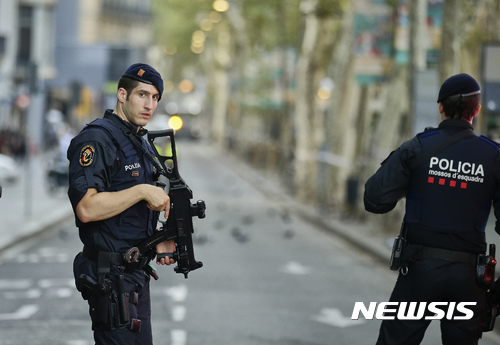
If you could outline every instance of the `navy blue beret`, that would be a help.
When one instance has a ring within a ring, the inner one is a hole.
[[[150,65],[142,63],[136,63],[127,68],[122,77],[126,77],[148,84],[155,86],[159,92],[159,99],[161,99],[164,87],[163,85],[163,81],[160,74],[152,67]]]
[[[480,93],[480,87],[476,80],[469,75],[464,73],[449,77],[442,85],[440,89],[437,102],[439,103],[445,99],[450,97],[467,96],[475,95]]]

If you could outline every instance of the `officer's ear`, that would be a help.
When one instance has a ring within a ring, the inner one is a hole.
[[[124,104],[127,98],[127,91],[123,88],[119,88],[117,92],[117,97],[119,102]]]
[[[479,104],[473,116],[474,117],[476,117],[479,113],[481,109],[481,105]]]
[[[444,110],[442,103],[443,102],[439,102],[438,105],[438,109],[441,116],[442,120],[445,120],[447,118],[445,113]]]

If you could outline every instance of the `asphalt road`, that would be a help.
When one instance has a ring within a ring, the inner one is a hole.
[[[220,164],[208,155],[200,143],[179,143],[180,172],[194,193],[194,200],[204,199],[207,205],[207,219],[195,220],[195,258],[205,263],[203,267],[190,273],[188,280],[168,267],[158,268],[160,280],[152,283],[151,290],[153,302],[153,331],[156,344],[185,345],[300,345],[375,344],[380,324],[378,320],[350,320],[355,302],[387,302],[397,276],[384,265],[335,236],[301,220],[265,196],[226,166]],[[0,263],[0,345],[88,345],[93,344],[86,304],[74,288],[72,277],[72,260],[81,247],[74,224],[69,223],[52,230],[47,235],[15,248],[5,255]],[[428,331],[423,344],[440,344],[438,325],[435,321]],[[500,344],[498,336],[489,333],[479,344]]]

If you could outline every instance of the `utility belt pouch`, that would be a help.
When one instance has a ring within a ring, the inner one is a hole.
[[[406,246],[406,226],[404,222],[403,222],[399,236],[394,240],[391,256],[390,263],[390,269],[395,271],[400,269],[403,259],[403,253]]]
[[[477,259],[476,274],[476,281],[479,286],[486,289],[490,289],[493,285],[495,277],[495,265],[496,267],[495,251],[496,247],[495,244],[490,244],[489,249],[489,255],[483,254],[479,254]]]

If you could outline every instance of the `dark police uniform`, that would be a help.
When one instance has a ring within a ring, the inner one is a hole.
[[[77,288],[88,302],[95,342],[100,345],[131,345],[135,344],[152,345],[151,308],[149,285],[151,270],[146,259],[135,262],[125,262],[124,255],[127,251],[142,242],[156,229],[159,213],[149,209],[146,200],[140,201],[119,214],[104,220],[84,223],[78,218],[76,207],[86,194],[89,188],[94,188],[99,192],[118,192],[142,184],[154,184],[153,152],[143,137],[147,131],[123,120],[111,110],[107,110],[103,118],[97,119],[85,127],[72,141],[68,149],[67,157],[70,162],[68,195],[74,210],[80,238],[84,246],[83,251],[75,257],[73,269]],[[124,85],[130,85],[130,80],[152,85],[158,90],[158,102],[163,92],[163,81],[160,74],[151,66],[141,63],[136,63],[128,67],[122,76]]]
[[[126,270],[126,264],[119,259],[127,250],[136,245],[153,232],[157,222],[159,213],[149,210],[145,201],[141,201],[120,214],[105,220],[84,224],[76,216],[76,223],[79,229],[79,236],[84,245],[84,251],[78,254],[74,262],[74,273],[77,280],[83,273],[98,282],[100,277],[97,271],[97,252],[117,253],[110,264],[109,278],[113,281],[114,288],[118,284],[117,277],[123,274],[125,279],[125,289],[129,296],[128,307],[131,319],[141,320],[140,332],[131,332],[128,326],[118,330],[113,330],[113,335],[109,334],[110,326],[96,321],[91,308],[98,308],[92,303],[97,301],[89,300],[93,322],[94,336],[105,344],[152,344],[150,318],[151,310],[149,294],[149,278],[142,269]],[[113,117],[131,130],[137,130],[132,125],[122,120],[109,109],[103,118],[95,120],[84,128],[72,141],[68,151],[68,158],[70,162],[70,187],[68,193],[74,210],[89,188],[96,188],[98,192],[106,191],[111,192],[127,189],[135,185],[144,183],[153,184],[153,166],[115,124],[111,119]],[[143,138],[137,135],[145,150],[151,150]],[[121,338],[117,333],[122,333]]]
[[[406,196],[406,210],[404,221],[408,244],[404,253],[405,267],[400,273],[389,302],[477,302],[477,306],[468,308],[474,311],[474,316],[469,320],[448,320],[446,316],[441,320],[442,344],[476,344],[481,332],[486,290],[476,284],[476,265],[477,255],[486,252],[485,229],[492,203],[496,218],[500,220],[500,166],[499,145],[485,137],[471,136],[457,141],[433,156],[420,167],[409,169],[417,158],[454,134],[473,128],[468,121],[460,119],[448,119],[441,122],[438,128],[421,133],[403,144],[384,161],[379,169],[366,183],[364,201],[366,210],[375,213],[386,213],[393,209],[401,197]],[[430,320],[400,320],[397,316],[395,320],[383,321],[377,344],[420,344]],[[496,230],[499,234],[500,227],[497,221]]]

